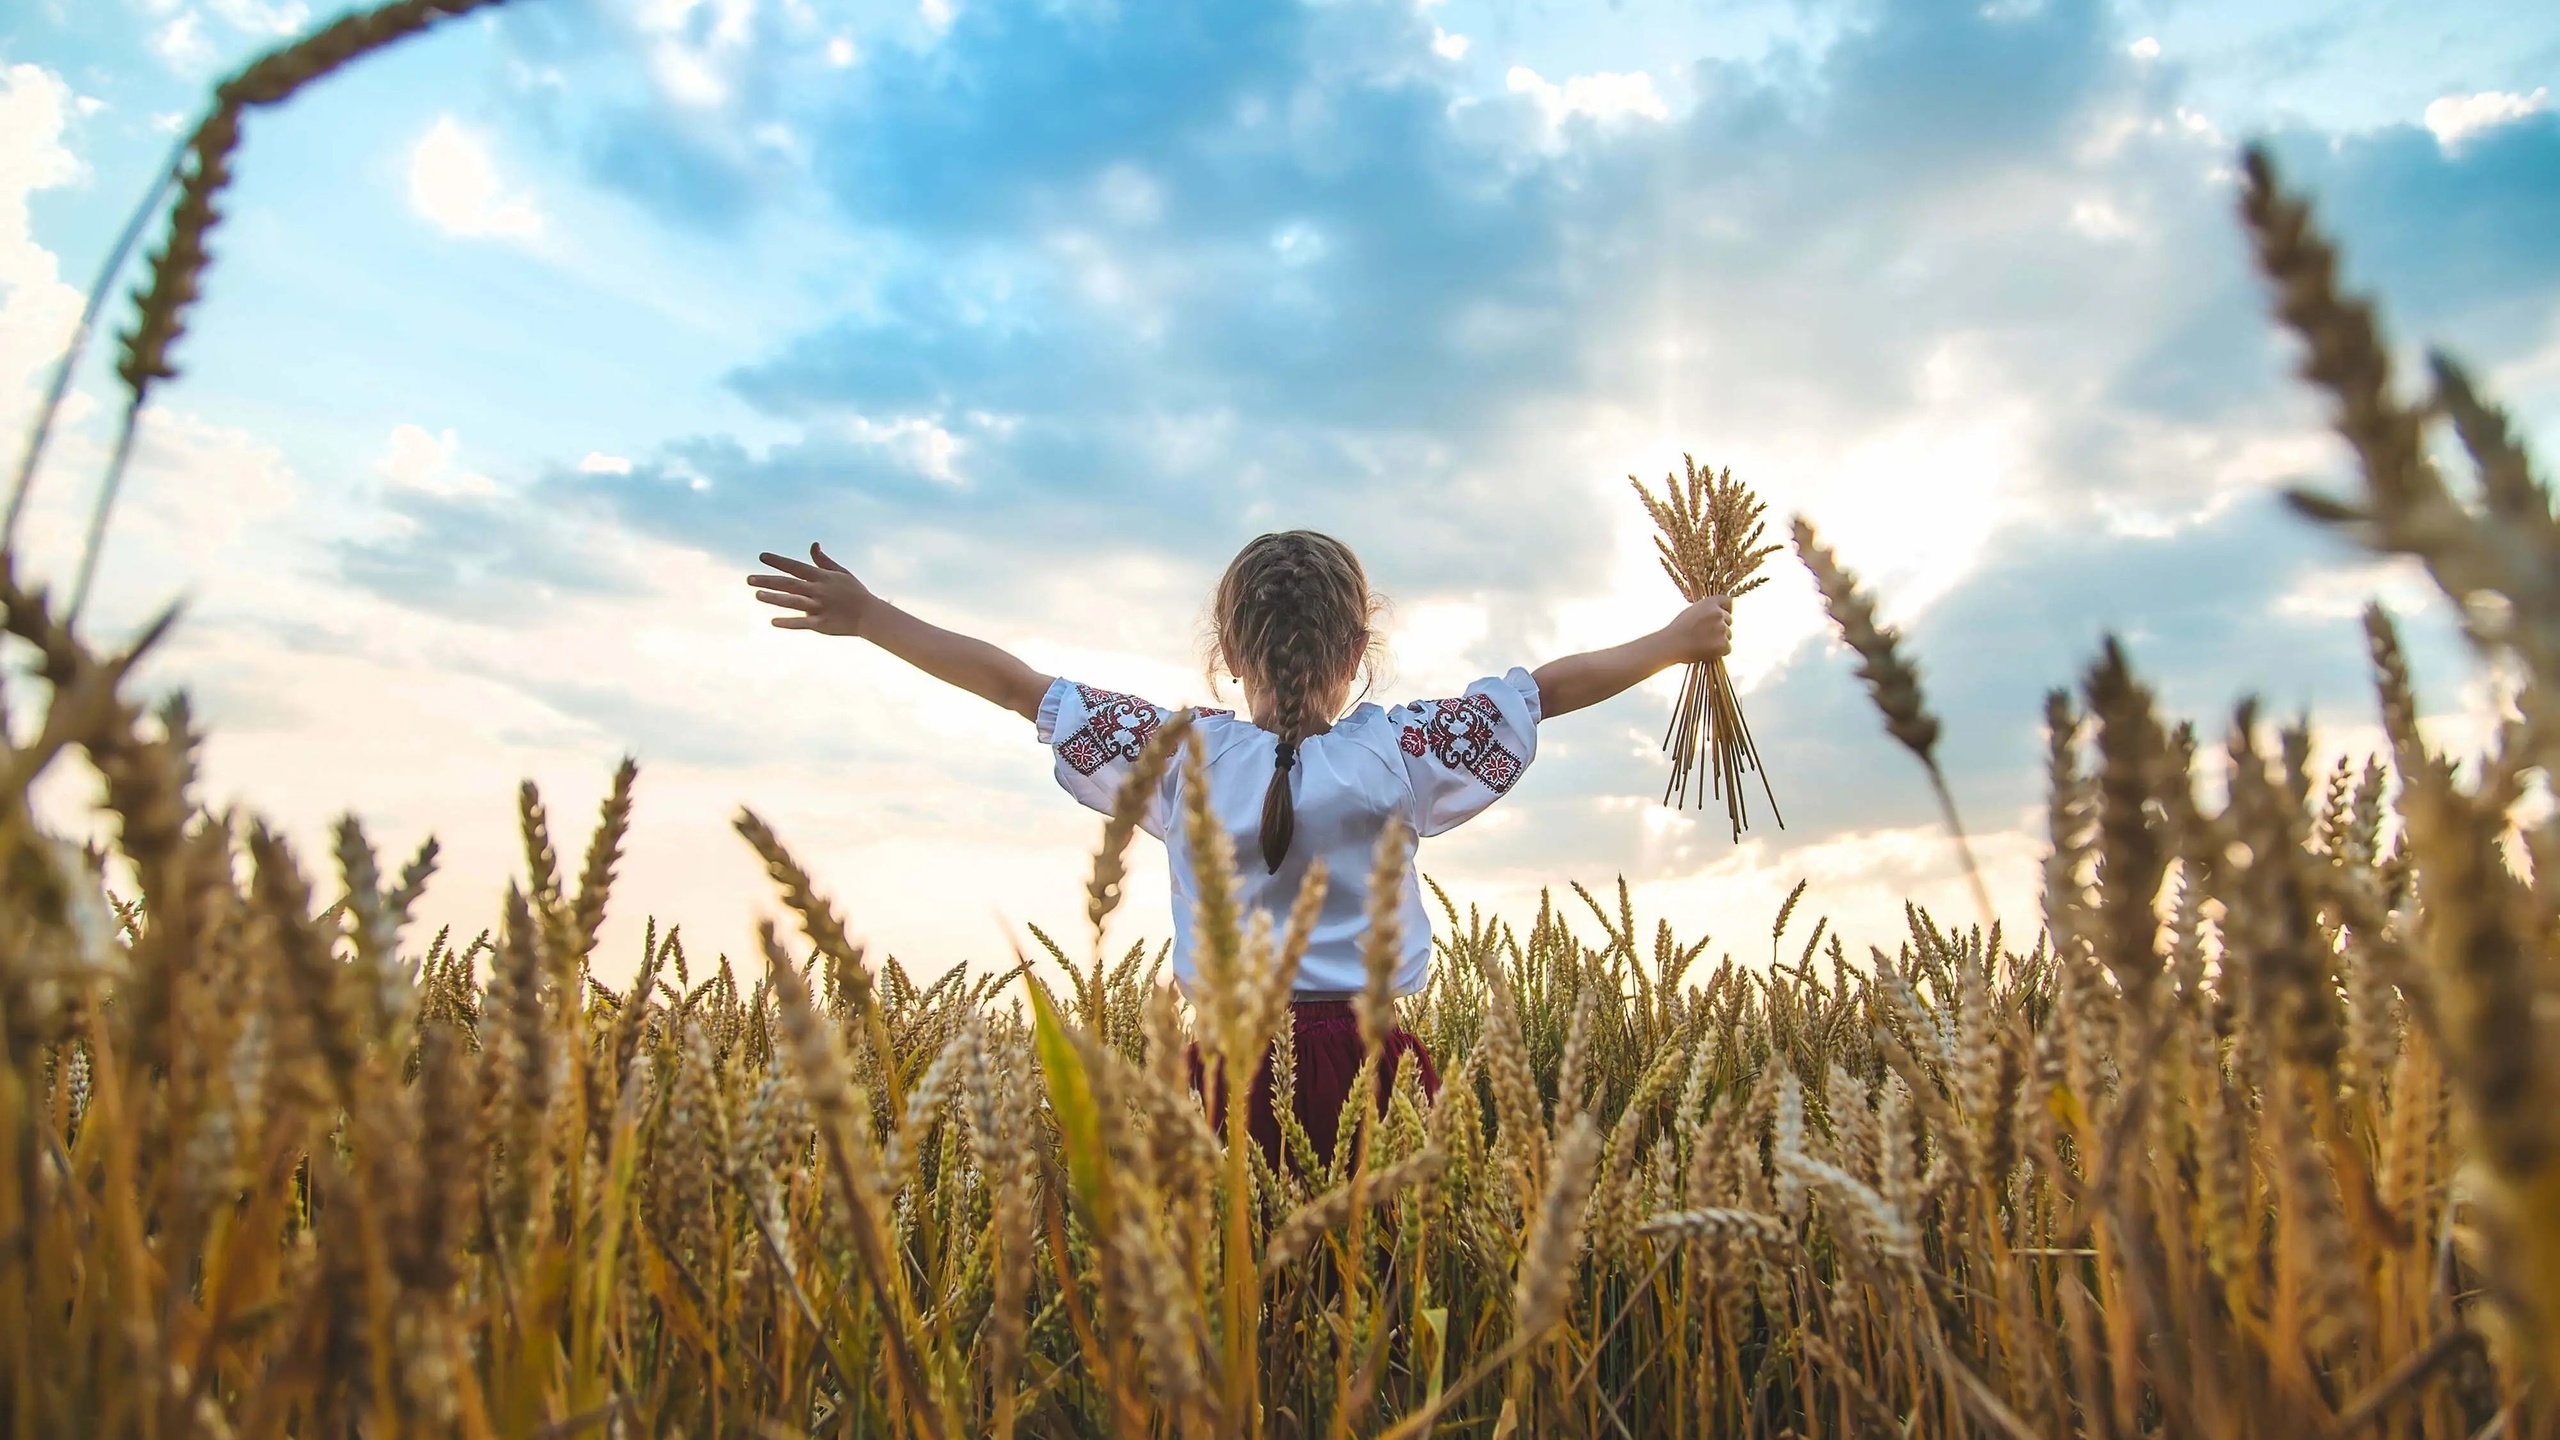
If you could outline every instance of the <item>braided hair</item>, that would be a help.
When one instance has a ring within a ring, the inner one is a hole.
[[[1278,736],[1274,771],[1265,795],[1259,845],[1268,871],[1275,873],[1290,849],[1295,827],[1291,777],[1301,740],[1328,728],[1335,717],[1324,711],[1339,686],[1371,660],[1376,605],[1357,557],[1340,540],[1302,530],[1261,535],[1239,552],[1218,584],[1213,607],[1213,654],[1260,692],[1264,709],[1258,721]]]

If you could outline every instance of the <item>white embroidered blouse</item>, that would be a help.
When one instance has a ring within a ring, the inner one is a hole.
[[[1228,711],[1197,711],[1213,811],[1235,842],[1241,905],[1268,911],[1275,928],[1283,925],[1311,863],[1321,857],[1330,879],[1297,982],[1298,993],[1341,996],[1363,987],[1360,947],[1378,838],[1389,815],[1403,813],[1416,836],[1440,835],[1484,810],[1513,786],[1534,756],[1541,697],[1529,672],[1516,668],[1503,677],[1479,680],[1458,697],[1387,707],[1363,703],[1327,731],[1301,740],[1293,773],[1294,841],[1278,872],[1266,874],[1258,849],[1261,808],[1275,766],[1277,737]],[[1059,679],[1046,692],[1037,715],[1038,737],[1055,751],[1058,782],[1080,802],[1107,814],[1148,736],[1173,712],[1137,698]],[[1186,986],[1195,979],[1193,931],[1196,889],[1183,833],[1182,771],[1172,766],[1141,819],[1143,829],[1168,843],[1174,916],[1173,968]],[[1403,954],[1394,982],[1400,996],[1424,986],[1432,949],[1430,919],[1409,848],[1402,905]]]

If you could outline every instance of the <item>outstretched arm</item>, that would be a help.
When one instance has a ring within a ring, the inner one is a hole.
[[[1724,596],[1709,596],[1697,601],[1661,629],[1618,646],[1566,656],[1543,665],[1535,671],[1541,721],[1600,703],[1676,664],[1717,660],[1730,652],[1730,600]]]
[[[814,543],[809,564],[766,551],[758,558],[778,573],[756,573],[746,577],[758,600],[796,613],[774,617],[772,626],[863,638],[937,679],[977,695],[1029,719],[1037,719],[1041,700],[1053,681],[997,646],[929,624],[878,597]]]

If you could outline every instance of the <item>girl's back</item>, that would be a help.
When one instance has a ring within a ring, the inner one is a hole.
[[[1320,860],[1330,878],[1296,985],[1301,996],[1340,999],[1363,984],[1361,947],[1377,845],[1392,819],[1404,820],[1403,954],[1393,982],[1397,995],[1414,993],[1426,982],[1431,951],[1430,918],[1411,860],[1418,838],[1442,833],[1480,812],[1510,789],[1534,757],[1540,707],[1537,685],[1525,669],[1478,682],[1458,697],[1386,707],[1364,703],[1327,729],[1297,740],[1289,771],[1292,839],[1276,864],[1240,864],[1240,902],[1279,921],[1288,914],[1310,869]],[[1108,813],[1145,742],[1172,712],[1143,700],[1060,678],[1044,694],[1037,717],[1040,739],[1054,749],[1060,785],[1086,805]],[[1239,856],[1260,857],[1265,815],[1284,737],[1225,710],[1196,711],[1211,810]],[[1192,922],[1198,888],[1181,817],[1188,800],[1183,769],[1170,768],[1142,813],[1141,826],[1167,843],[1174,901],[1174,969],[1186,984],[1194,977]]]

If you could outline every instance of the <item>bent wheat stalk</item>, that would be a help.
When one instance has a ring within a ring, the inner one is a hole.
[[[342,17],[314,33],[264,53],[215,88],[214,105],[189,136],[181,153],[193,159],[175,176],[179,195],[171,210],[168,237],[152,257],[149,283],[135,295],[137,315],[123,336],[117,370],[130,392],[115,446],[92,511],[64,623],[75,624],[91,588],[105,532],[136,438],[140,415],[155,383],[178,374],[169,353],[184,330],[212,257],[204,241],[222,217],[215,201],[232,180],[231,161],[241,142],[241,121],[249,108],[280,105],[308,85],[360,59],[451,18],[506,2],[502,0],[394,0],[371,10]],[[13,520],[42,444],[38,432],[10,505]],[[39,424],[50,423],[49,407]]]
[[[1934,752],[1942,727],[1921,693],[1917,665],[1902,653],[1900,630],[1877,621],[1875,603],[1855,576],[1819,538],[1809,521],[1798,515],[1792,525],[1795,549],[1815,579],[1842,639],[1860,658],[1859,673],[1891,736],[1923,764],[1986,927],[1994,923],[1995,914],[1951,792]]]

